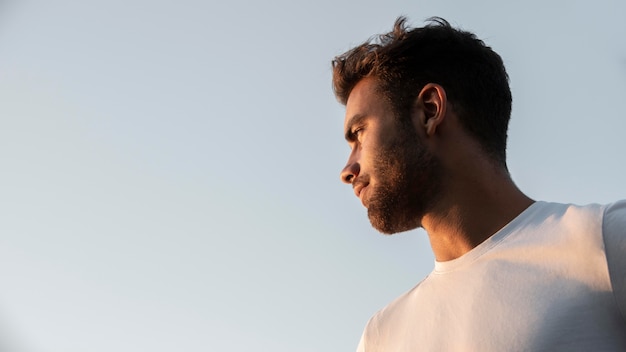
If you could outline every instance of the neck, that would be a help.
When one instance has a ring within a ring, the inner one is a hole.
[[[446,185],[446,192],[432,210],[422,218],[422,225],[429,235],[430,243],[437,261],[446,261],[458,258],[468,252],[498,231],[531,205],[534,201],[522,193],[514,184],[506,170],[502,169],[494,170],[494,166],[476,165],[470,169],[461,169],[457,175],[452,174]]]

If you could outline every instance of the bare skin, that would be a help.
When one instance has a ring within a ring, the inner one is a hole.
[[[479,145],[461,126],[453,107],[448,101],[444,88],[439,85],[430,83],[421,90],[413,105],[411,119],[419,140],[430,154],[436,158],[441,166],[441,171],[438,175],[439,192],[422,212],[413,212],[401,217],[408,224],[407,229],[422,226],[428,234],[433,252],[437,261],[446,261],[458,258],[484,241],[508,223],[534,202],[517,188],[505,167],[499,165],[485,154]],[[343,181],[352,185],[359,175],[366,175],[370,184],[361,191],[359,184],[355,189],[366,207],[368,203],[367,196],[376,189],[377,177],[371,162],[374,149],[387,138],[394,138],[391,107],[377,90],[377,82],[370,77],[359,82],[352,91],[346,105],[346,137],[355,128],[353,116],[366,115],[367,119],[358,119],[364,129],[358,133],[358,138],[347,138],[353,150],[341,176]]]

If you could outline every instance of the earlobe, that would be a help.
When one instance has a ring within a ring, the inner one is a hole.
[[[447,98],[446,93],[443,87],[434,83],[428,83],[423,87],[418,96],[418,104],[422,111],[420,124],[421,123],[427,135],[430,136],[434,135],[438,127],[444,120],[446,113]]]

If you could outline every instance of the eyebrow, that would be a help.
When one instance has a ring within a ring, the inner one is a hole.
[[[344,137],[346,141],[350,142],[353,138],[352,133],[352,129],[354,125],[362,123],[368,116],[369,115],[361,114],[356,114],[349,118],[347,123],[346,124],[345,135]]]

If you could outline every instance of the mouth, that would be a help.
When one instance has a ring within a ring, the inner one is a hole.
[[[365,188],[367,188],[368,184],[358,184],[354,186],[354,192],[356,196],[360,199],[362,203],[364,203],[363,196]]]

